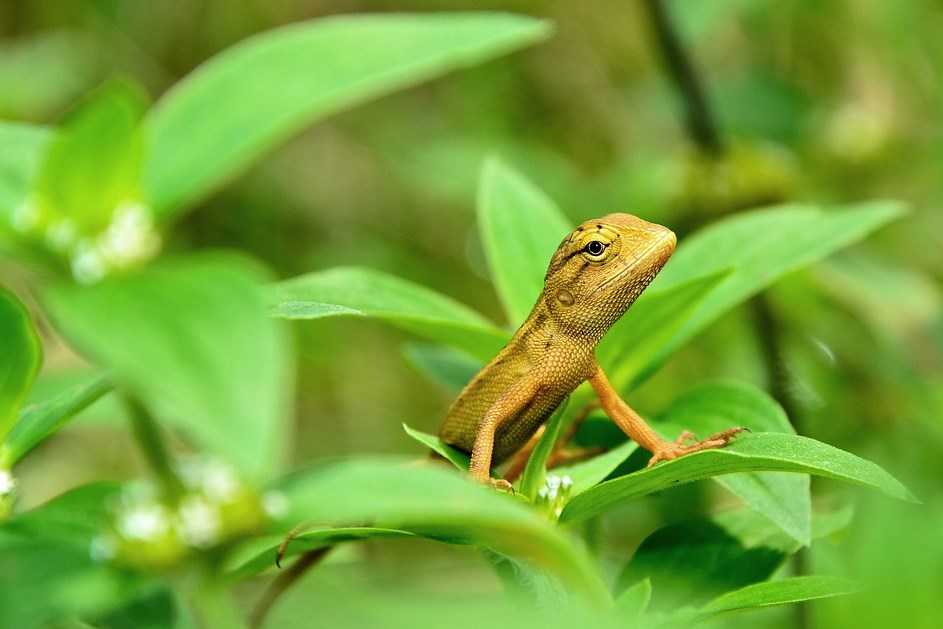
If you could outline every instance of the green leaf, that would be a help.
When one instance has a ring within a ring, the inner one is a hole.
[[[167,215],[194,204],[246,168],[256,158],[314,121],[355,105],[462,67],[471,66],[542,40],[550,34],[548,24],[527,17],[493,13],[446,13],[417,15],[369,15],[332,17],[284,27],[249,38],[210,60],[167,93],[148,117],[153,146],[146,172],[147,191],[158,213]]]
[[[620,502],[666,489],[679,483],[701,480],[719,475],[742,472],[775,471],[805,473],[844,481],[876,489],[894,498],[915,502],[915,498],[902,484],[876,464],[829,445],[801,436],[772,433],[740,435],[730,446],[695,453],[604,482],[572,499],[561,514],[560,522],[580,521],[601,513]]]
[[[658,529],[643,541],[619,578],[617,591],[649,578],[655,595],[651,606],[660,610],[675,609],[686,605],[701,604],[722,593],[769,578],[785,559],[785,553],[765,547],[745,548],[740,542],[718,526],[705,519],[698,519],[668,526]]]
[[[800,576],[749,585],[740,589],[726,593],[716,598],[701,608],[701,614],[707,616],[726,612],[786,604],[850,594],[860,591],[861,587],[853,581],[831,576]]]
[[[545,424],[545,428],[527,461],[520,483],[520,492],[531,501],[535,500],[539,489],[544,483],[546,476],[546,465],[565,424],[566,410],[569,399],[567,398],[554,412],[550,418]]]
[[[113,81],[93,92],[86,100],[57,130],[44,156],[37,176],[35,201],[40,219],[47,227],[60,220],[68,220],[76,233],[71,238],[95,235],[110,223],[115,209],[123,203],[141,202],[140,184],[144,153],[144,145],[140,125],[146,106],[146,96],[138,87],[122,81]]]
[[[627,621],[635,621],[639,618],[647,611],[652,595],[652,584],[650,578],[646,578],[639,581],[627,589],[618,596],[615,602],[615,613],[618,618]]]
[[[59,285],[48,290],[43,298],[56,323],[65,336],[94,361],[108,368],[115,383],[140,397],[159,417],[176,425],[202,445],[230,460],[255,479],[271,474],[285,447],[288,427],[286,420],[292,377],[290,346],[281,322],[269,318],[261,284],[268,277],[255,263],[234,254],[213,253],[167,260],[148,269],[101,282],[93,286]]]
[[[0,447],[15,422],[20,408],[26,398],[38,372],[42,358],[42,348],[28,311],[14,295],[0,287],[0,357]],[[2,453],[0,451],[0,466],[4,463]]]
[[[622,391],[629,391],[657,369],[661,348],[673,338],[709,294],[730,275],[730,271],[719,271],[687,281],[660,291],[647,290],[630,309],[607,333],[597,349],[598,360],[616,389]]]
[[[533,307],[542,290],[547,267],[553,254],[563,239],[572,228],[569,222],[553,202],[538,188],[518,173],[495,158],[490,158],[483,168],[478,199],[478,220],[482,240],[495,285],[511,326],[515,328],[521,324]]]
[[[342,267],[308,274],[275,284],[272,292],[273,316],[290,319],[311,319],[332,316],[361,316],[377,318],[429,339],[459,348],[482,360],[490,359],[507,341],[508,335],[494,326],[480,315],[462,304],[424,287],[384,273],[367,269]]]
[[[3,149],[0,153],[0,232],[7,231],[16,226],[16,212],[25,202],[32,187],[43,154],[52,135],[47,128],[22,124],[0,122],[0,145]]]
[[[749,385],[734,383],[719,383],[699,386],[690,390],[674,401],[654,425],[672,439],[686,428],[702,438],[730,427],[741,426],[756,432],[796,433],[781,407],[765,393]],[[742,499],[751,508],[764,515],[803,545],[808,545],[811,540],[811,502],[808,475],[771,472],[758,472],[747,474],[734,474],[716,477],[717,482]]]
[[[791,205],[745,213],[720,221],[682,241],[677,251],[649,290],[654,292],[663,291],[709,273],[732,269],[731,275],[702,301],[693,314],[661,349],[651,363],[657,365],[727,311],[767,287],[786,274],[812,264],[834,252],[858,241],[902,214],[903,206],[894,202],[872,202],[848,207],[825,210],[807,206]]]
[[[21,412],[19,420],[10,433],[7,444],[7,454],[11,464],[16,462],[37,445],[56,432],[73,417],[113,389],[111,383],[103,377],[98,375],[90,377],[87,381],[72,387],[44,402],[28,406]]]
[[[478,544],[540,568],[556,577],[575,594],[597,605],[609,605],[609,596],[589,556],[558,528],[517,499],[469,481],[450,471],[429,466],[418,467],[400,459],[361,460],[321,466],[310,472],[296,477],[280,488],[292,506],[284,522],[312,522],[340,526],[367,522],[376,527],[403,530],[441,541]]]
[[[403,352],[406,359],[413,367],[440,385],[457,394],[477,373],[483,365],[480,361],[470,358],[467,354],[439,345],[416,343],[407,343],[404,348]]]
[[[293,531],[292,539],[285,549],[284,558],[289,558],[303,554],[312,550],[345,542],[385,538],[414,537],[414,533],[395,529],[368,527],[323,528],[313,527],[309,530]],[[275,560],[285,539],[284,534],[253,539],[239,546],[227,558],[224,570],[233,576],[242,577],[260,573],[275,566]]]
[[[795,538],[784,533],[781,527],[764,516],[748,508],[737,508],[713,514],[710,519],[739,540],[747,547],[765,546],[779,550],[787,554],[792,554],[800,550],[802,546]],[[812,532],[811,537],[813,541],[833,535],[846,529],[850,525],[854,515],[854,509],[850,505],[829,511],[814,511],[812,515]]]
[[[404,423],[403,427],[406,433],[415,440],[432,450],[453,464],[458,470],[467,471],[470,463],[470,458],[468,454],[444,443],[439,437],[414,429]]]

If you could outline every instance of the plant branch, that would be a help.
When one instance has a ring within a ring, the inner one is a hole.
[[[268,613],[280,597],[293,585],[312,567],[319,563],[327,553],[331,550],[332,546],[326,546],[305,553],[289,568],[277,576],[266,589],[250,615],[249,622],[250,629],[258,629],[263,626]]]
[[[158,424],[145,406],[136,398],[125,393],[122,397],[128,409],[132,427],[132,432],[144,456],[159,482],[168,499],[177,500],[184,492],[184,485],[173,469],[170,456],[160,432]]]

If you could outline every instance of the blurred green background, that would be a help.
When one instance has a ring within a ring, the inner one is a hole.
[[[503,323],[474,224],[475,192],[482,159],[496,152],[548,192],[574,222],[613,211],[629,211],[686,232],[736,210],[788,199],[828,203],[892,197],[909,203],[912,213],[857,247],[781,282],[766,295],[785,369],[771,377],[754,323],[756,308],[744,308],[727,316],[680,353],[630,400],[641,410],[660,408],[692,383],[730,377],[767,387],[788,406],[798,431],[875,460],[907,483],[925,503],[914,508],[863,496],[851,529],[820,545],[806,559],[818,572],[887,578],[887,597],[872,597],[853,610],[841,599],[806,610],[804,621],[824,628],[866,618],[876,627],[905,616],[909,625],[932,627],[943,589],[943,305],[943,170],[943,5],[927,0],[900,2],[781,0],[674,1],[668,4],[672,19],[695,62],[727,151],[718,162],[699,154],[684,130],[684,102],[666,71],[643,2],[393,2],[249,0],[162,2],[90,1],[17,1],[0,3],[0,118],[54,125],[86,91],[115,75],[133,77],[155,98],[203,61],[249,35],[295,21],[338,13],[499,9],[551,19],[557,33],[546,43],[331,117],[295,138],[212,197],[173,230],[168,250],[220,246],[244,250],[268,263],[281,278],[348,263],[385,270],[449,294]],[[401,421],[433,432],[453,395],[427,380],[403,359],[405,334],[366,320],[330,319],[294,326],[300,366],[294,463],[350,453],[422,451],[402,433]],[[342,609],[346,599],[329,595],[339,582],[384,588],[408,573],[410,587],[423,592],[497,589],[485,563],[472,551],[403,542],[373,543],[344,550],[311,580],[305,594]],[[108,423],[115,410],[103,402],[20,469],[23,504],[37,504],[80,481],[127,475],[138,464],[124,432]],[[612,563],[623,563],[639,540],[659,525],[699,512],[711,498],[699,484],[646,501],[604,521]],[[50,387],[78,367],[77,359],[61,347],[47,350],[45,383]],[[22,268],[0,261],[3,280],[25,294],[33,280]],[[793,626],[794,611],[768,611],[768,626]],[[419,549],[430,557],[420,565],[404,565],[402,558]],[[750,616],[743,626],[757,626],[764,616]],[[107,438],[114,448],[91,447]],[[368,565],[349,560],[367,554]]]

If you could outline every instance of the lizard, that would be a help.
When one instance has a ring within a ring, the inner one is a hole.
[[[509,480],[491,477],[491,470],[522,449],[567,396],[584,381],[589,381],[599,400],[600,407],[627,436],[652,453],[648,466],[701,450],[722,447],[745,428],[734,427],[698,441],[686,430],[674,441],[666,441],[619,396],[595,357],[595,347],[614,323],[627,311],[667,262],[676,248],[677,238],[672,230],[629,214],[615,213],[582,223],[563,240],[550,260],[542,291],[529,315],[504,348],[469,381],[450,407],[439,429],[440,440],[471,455],[469,474],[474,480],[503,489],[511,489]]]

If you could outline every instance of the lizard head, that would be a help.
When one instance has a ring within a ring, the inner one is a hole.
[[[553,256],[546,275],[543,297],[550,312],[564,330],[574,334],[599,338],[620,318],[666,263],[675,249],[676,236],[670,229],[623,213],[614,213],[601,218],[584,222],[566,237]]]

